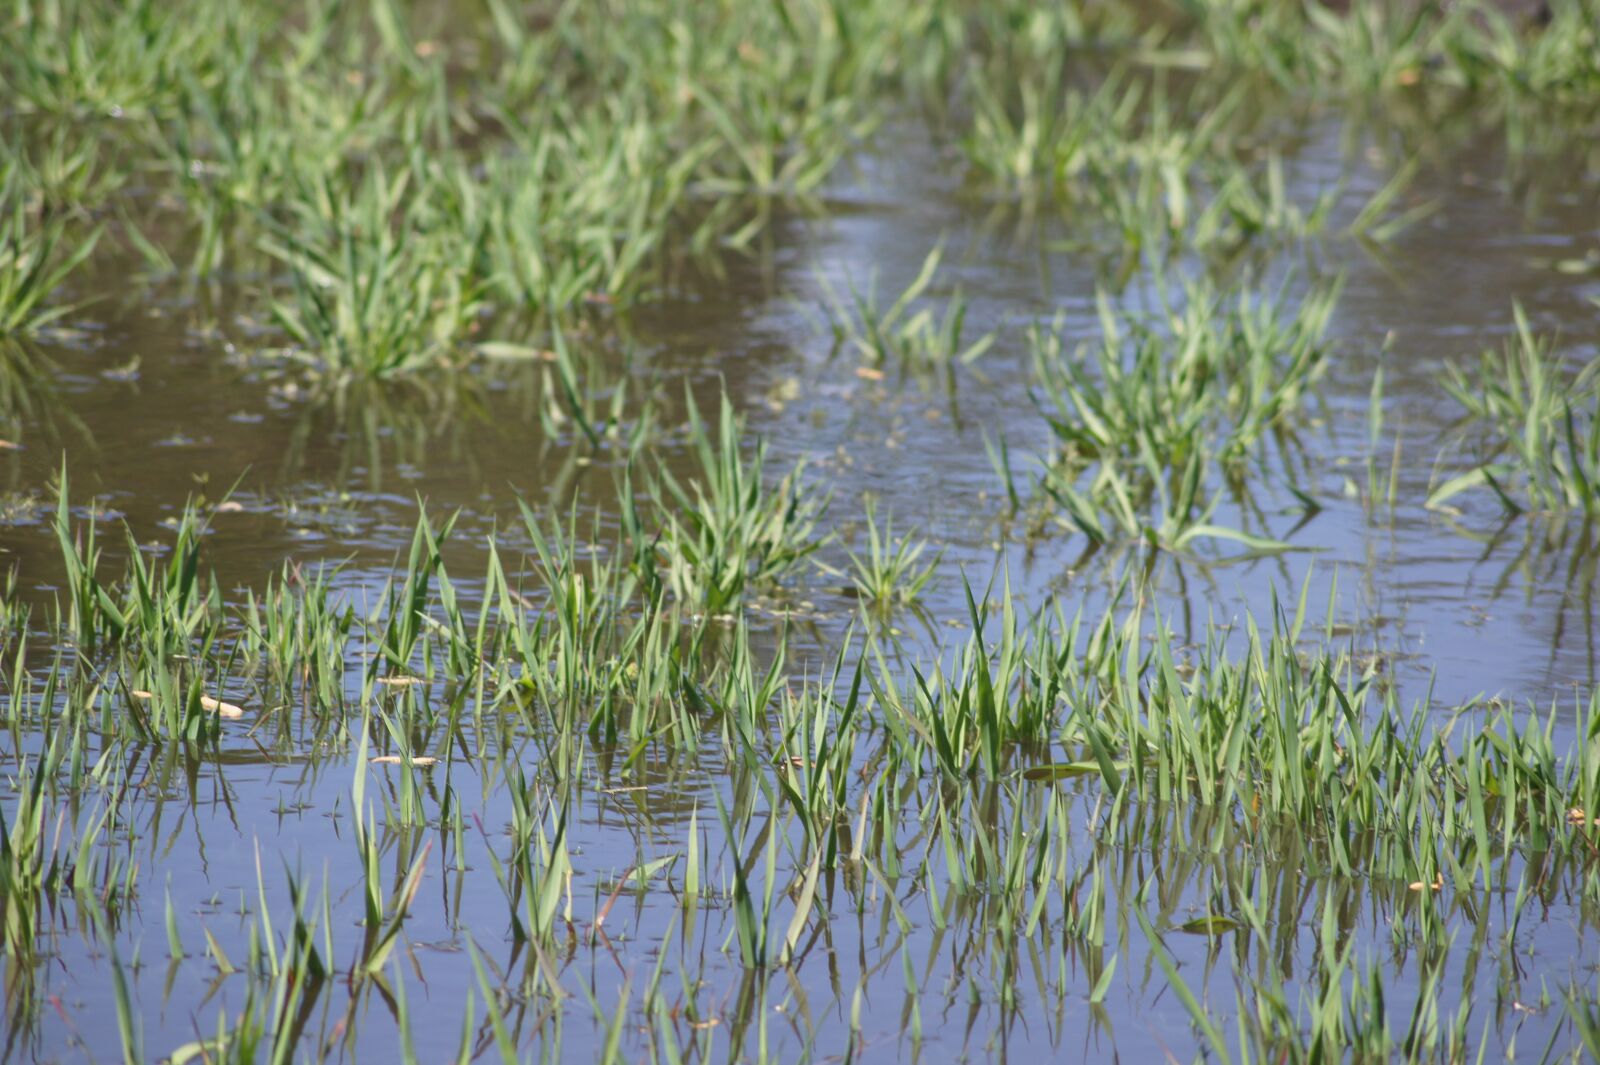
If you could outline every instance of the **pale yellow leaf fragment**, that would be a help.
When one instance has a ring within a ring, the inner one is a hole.
[[[219,700],[209,696],[201,695],[200,700],[202,708],[208,711],[217,713],[219,717],[227,719],[235,719],[243,717],[243,710],[236,705]]]
[[[244,711],[239,706],[219,700],[211,696],[201,695],[200,702],[202,709],[208,712],[216,713],[220,718],[229,719],[237,719],[243,717]],[[141,701],[150,701],[154,699],[154,694],[148,691],[140,690],[133,690],[130,694],[135,698]]]

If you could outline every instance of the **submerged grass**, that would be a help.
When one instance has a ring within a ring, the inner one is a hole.
[[[1462,406],[1470,423],[1484,430],[1483,459],[1469,471],[1449,479],[1432,490],[1427,505],[1440,508],[1458,495],[1476,487],[1491,490],[1508,513],[1536,512],[1551,513],[1579,512],[1587,519],[1600,511],[1600,359],[1592,360],[1572,374],[1564,368],[1549,339],[1536,336],[1520,306],[1515,311],[1516,334],[1500,352],[1485,352],[1472,372],[1448,365],[1439,383]]]
[[[886,520],[880,531],[875,506],[869,503],[865,511],[866,539],[865,550],[859,553],[851,550],[852,577],[856,590],[863,599],[879,605],[914,604],[935,576],[942,551],[923,562],[923,556],[927,549],[926,541],[894,536],[892,521]]]
[[[990,437],[1012,509],[1089,541],[1187,552],[1208,538],[1283,550],[1246,501],[1252,480],[1298,489],[1299,430],[1316,411],[1339,284],[1221,284],[1209,268],[1242,253],[1348,235],[1383,241],[1427,207],[1404,202],[1413,166],[1396,167],[1352,210],[1338,185],[1301,198],[1271,131],[1330,107],[1415,96],[1421,118],[1485,104],[1566,130],[1596,90],[1593,0],[1552,3],[1549,30],[1527,31],[1489,5],[1185,4],[1155,23],[1122,5],[802,0],[462,6],[53,0],[20,5],[0,22],[0,84],[20,148],[1,181],[0,334],[38,332],[71,312],[61,289],[109,223],[147,262],[244,291],[278,332],[258,341],[335,385],[483,358],[541,363],[539,422],[570,463],[612,459],[600,517],[524,506],[465,569],[457,517],[422,513],[389,572],[290,565],[236,596],[207,567],[208,510],[187,506],[158,554],[71,502],[65,465],[56,485],[54,597],[6,585],[0,872],[7,1057],[53,1058],[64,1041],[126,1060],[436,1059],[773,1060],[1006,1055],[1011,1040],[1056,1052],[1102,1034],[1119,1056],[1116,1015],[1140,1014],[1166,1052],[1234,1060],[1452,1060],[1516,1052],[1526,1024],[1546,1061],[1595,1053],[1600,1013],[1579,962],[1536,983],[1520,960],[1556,937],[1580,960],[1600,905],[1600,700],[1542,708],[1401,702],[1381,655],[1309,620],[1310,595],[1177,634],[1133,565],[1102,612],[969,582],[948,643],[908,650],[880,607],[915,605],[940,569],[920,538],[866,510],[866,545],[849,555],[861,620],[823,657],[757,613],[802,579],[831,536],[827,487],[798,463],[779,476],[725,394],[707,416],[690,393],[675,433],[631,362],[615,381],[570,339],[648,299],[685,260],[748,250],[774,219],[821,209],[840,165],[914,106],[946,135],[972,191],[1066,219],[1070,237],[1121,260],[1087,329],[1064,317],[1032,329],[1025,352],[1044,449],[1020,479],[1004,431]],[[1435,505],[1484,484],[1509,507],[1590,512],[1599,480],[1594,367],[1569,376],[1523,321],[1513,347],[1444,382],[1488,439],[1482,463],[1434,493]],[[897,298],[823,286],[831,339],[871,371],[950,372],[1001,345],[969,337],[961,292],[936,305],[939,249]],[[289,843],[311,812],[343,840],[311,876]],[[167,872],[165,981],[145,956],[157,871]],[[1224,496],[1243,499],[1239,528],[1216,523]],[[72,148],[118,124],[104,157]],[[1125,283],[1143,265],[1154,292]]]
[[[925,259],[916,277],[888,307],[881,306],[875,277],[862,290],[852,281],[846,298],[825,278],[819,279],[835,352],[849,351],[871,370],[889,366],[914,371],[949,370],[952,365],[972,363],[994,344],[995,334],[989,333],[968,344],[963,341],[968,306],[958,289],[945,303],[941,317],[925,306],[918,306],[937,277],[943,256],[943,247],[936,247]]]
[[[664,465],[655,478],[651,497],[664,519],[654,543],[668,585],[680,600],[695,605],[709,615],[721,615],[739,602],[747,586],[769,583],[796,566],[815,550],[821,541],[814,531],[828,500],[805,484],[802,466],[790,471],[774,491],[764,483],[765,443],[759,443],[748,460],[741,454],[739,421],[726,395],[722,397],[715,431],[703,420],[696,403],[689,398],[689,444],[697,464],[696,474],[687,486]]]
[[[1325,332],[1339,291],[1334,284],[1295,299],[1286,286],[1273,296],[1245,290],[1224,298],[1203,282],[1183,281],[1180,291],[1161,293],[1164,310],[1158,315],[1120,312],[1103,293],[1099,300],[1100,340],[1070,349],[1064,320],[1032,329],[1029,338],[1038,389],[1034,398],[1058,444],[1040,459],[1039,495],[1062,509],[1070,525],[1099,545],[1120,537],[1176,550],[1203,536],[1236,540],[1255,550],[1282,546],[1270,537],[1211,524],[1216,499],[1206,499],[1207,470],[1216,465],[1236,485],[1248,474],[1293,473],[1294,429],[1302,420],[1326,364]],[[1279,457],[1276,470],[1269,462],[1269,449]]]
[[[589,962],[614,949],[618,897],[670,891],[685,955],[664,949],[643,997],[594,998],[605,1045],[670,1061],[697,1029],[651,1025],[661,1010],[705,1024],[695,989],[711,970],[744,974],[746,992],[716,1012],[737,1049],[757,1060],[777,1052],[751,1020],[783,1001],[782,979],[806,982],[818,941],[858,937],[869,959],[832,994],[840,1007],[885,964],[919,965],[911,916],[976,951],[947,978],[994,1003],[999,1019],[1022,1009],[1017,970],[1062,950],[1089,959],[1087,972],[1037,970],[1035,996],[1124,994],[1114,977],[1144,957],[1164,970],[1212,1053],[1309,1059],[1332,1051],[1447,1059],[1498,1024],[1438,978],[1452,951],[1453,906],[1521,882],[1505,950],[1537,892],[1600,904],[1592,812],[1600,808],[1599,704],[1542,712],[1400,705],[1380,674],[1335,644],[1331,619],[1315,638],[1304,599],[1235,634],[1213,628],[1191,647],[1137,605],[1089,618],[1057,601],[1027,616],[1008,588],[968,594],[970,637],[945,662],[896,662],[872,633],[848,641],[822,675],[801,678],[756,662],[745,625],[719,655],[686,604],[676,608],[614,542],[609,563],[577,554],[575,536],[525,512],[538,557],[531,601],[492,548],[476,617],[465,611],[442,555],[453,525],[420,520],[407,559],[369,614],[332,606],[326,577],[289,577],[240,610],[223,605],[187,547],[159,572],[133,554],[115,579],[90,538],[62,539],[71,603],[47,623],[78,649],[29,668],[18,653],[8,729],[48,716],[59,723],[17,782],[0,840],[11,1017],[20,1032],[41,1025],[37,943],[64,899],[92,914],[90,939],[115,950],[118,917],[142,892],[139,834],[103,847],[152,800],[126,785],[116,757],[85,758],[85,749],[216,751],[241,729],[283,754],[310,748],[353,766],[354,842],[317,890],[291,866],[280,890],[259,860],[245,946],[225,945],[206,919],[201,954],[191,925],[168,916],[173,966],[207,968],[240,990],[209,1035],[174,1053],[291,1057],[308,1047],[357,1049],[371,994],[404,1003],[411,925],[429,882],[453,894],[470,865],[491,869],[503,903],[451,926],[477,940],[503,926],[511,949],[476,958],[493,1046],[560,1046],[563,1015],[586,997]],[[658,746],[688,750],[719,746],[732,786],[714,789],[717,822],[688,813],[688,833],[615,873],[578,858],[584,798],[613,758],[640,769]],[[1258,977],[1240,963],[1235,1007],[1222,1007],[1172,955],[1185,934],[1304,959],[1299,1007],[1275,962]],[[1424,951],[1404,1031],[1384,1020],[1385,978],[1340,939],[1347,891],[1372,892],[1378,911],[1362,932],[1373,951],[1390,938]],[[151,1041],[127,973],[114,959],[124,1051],[135,1059]],[[1548,1055],[1581,1047],[1593,1019],[1575,982],[1566,1020],[1548,1028]],[[1280,907],[1303,894],[1308,874],[1321,945],[1304,956]],[[101,810],[63,837],[49,813],[70,796],[101,798]],[[199,692],[241,692],[253,721],[232,718]],[[913,979],[905,990],[915,1016],[942,993]],[[476,994],[459,1005],[468,1032],[480,1025]],[[412,1039],[419,1020],[397,1005],[395,1026]],[[856,926],[869,905],[883,914],[877,933]],[[122,693],[134,683],[152,685],[149,706]],[[1152,873],[1141,856],[1153,845],[1165,854]],[[192,513],[176,536],[197,545]],[[513,1037],[508,1009],[532,1027]],[[800,1045],[834,1045],[815,1028]]]

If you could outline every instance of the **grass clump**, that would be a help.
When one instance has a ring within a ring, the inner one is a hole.
[[[1530,12],[1520,14],[1493,0],[1474,0],[1446,7],[1425,3],[1354,3],[1342,14],[1316,4],[1197,3],[1189,6],[1201,38],[1221,62],[1263,74],[1282,87],[1359,94],[1446,93],[1540,97],[1556,103],[1591,101],[1600,81],[1600,61],[1595,58],[1600,7],[1591,0],[1557,0],[1544,6],[1548,14],[1538,25]]]
[[[892,521],[886,520],[881,530],[877,521],[875,507],[869,503],[866,510],[866,548],[864,552],[849,551],[853,583],[860,598],[878,605],[915,604],[934,577],[942,554],[938,552],[929,560],[921,561],[927,546],[926,541],[894,537]]]
[[[0,29],[6,52],[0,64],[0,81],[13,105],[24,113],[66,119],[148,119],[174,108],[187,80],[208,80],[248,59],[236,46],[258,35],[262,14],[272,7],[255,4],[166,4],[156,0],[136,0],[127,4],[106,0],[25,0],[11,9]]]
[[[973,634],[952,669],[899,682],[891,671],[879,670],[874,683],[885,704],[904,707],[915,727],[907,749],[921,765],[956,778],[1007,773],[1049,751],[1063,768],[1032,773],[1041,781],[1089,776],[1111,795],[1153,803],[1199,803],[1244,817],[1276,816],[1305,827],[1338,875],[1367,875],[1431,883],[1440,872],[1459,885],[1492,883],[1495,868],[1520,846],[1558,846],[1571,853],[1587,851],[1586,830],[1571,814],[1600,800],[1589,708],[1583,708],[1568,755],[1555,750],[1556,711],[1529,717],[1508,710],[1461,715],[1454,724],[1433,725],[1429,706],[1401,707],[1375,672],[1344,651],[1317,652],[1306,662],[1296,648],[1306,625],[1303,599],[1291,618],[1275,608],[1270,630],[1248,623],[1243,650],[1229,652],[1223,632],[1211,630],[1181,669],[1171,633],[1158,623],[1149,642],[1138,611],[1090,622],[1055,605],[1025,620],[1008,593],[991,604],[972,603]],[[1346,849],[1361,832],[1375,833],[1381,847],[1358,865]],[[999,624],[982,623],[992,611]]]
[[[651,127],[648,113],[622,100],[613,105],[618,113],[561,116],[518,134],[523,143],[517,155],[487,161],[480,189],[469,174],[453,174],[464,202],[469,196],[480,201],[484,242],[481,271],[500,304],[527,314],[564,314],[582,306],[588,298],[630,302],[660,251],[674,206],[679,203],[699,157],[697,153],[677,154]]]
[[[406,170],[390,178],[379,168],[352,190],[324,183],[262,245],[289,268],[293,282],[294,302],[274,302],[273,316],[294,341],[309,350],[316,366],[332,374],[353,373],[381,376],[452,360],[482,306],[472,268],[482,237],[442,224],[433,201],[441,189],[426,178]]]
[[[1481,428],[1486,436],[1483,457],[1474,468],[1439,485],[1429,496],[1428,506],[1445,506],[1453,497],[1475,488],[1489,488],[1507,512],[1580,513],[1588,517],[1600,511],[1600,360],[1593,360],[1574,375],[1565,372],[1551,342],[1535,335],[1520,306],[1515,309],[1516,334],[1499,352],[1484,352],[1473,371],[1447,365],[1439,384],[1464,408],[1469,424]]]
[[[739,602],[746,587],[768,584],[794,568],[821,545],[815,529],[828,501],[806,487],[799,464],[773,489],[765,485],[766,442],[759,442],[748,459],[741,454],[741,425],[726,395],[722,396],[715,430],[704,421],[696,403],[689,398],[689,441],[695,469],[686,482],[663,465],[651,493],[663,523],[656,550],[671,590],[682,600],[713,616],[723,614]]]
[[[963,342],[968,304],[959,289],[945,302],[942,316],[936,317],[931,307],[919,306],[937,277],[943,255],[942,245],[927,254],[917,276],[887,308],[881,306],[874,276],[863,290],[851,281],[847,297],[824,278],[819,279],[835,352],[849,351],[871,369],[891,365],[917,371],[944,369],[973,362],[992,346],[996,335],[989,333],[968,344]]]
[[[11,159],[0,173],[0,337],[34,334],[74,309],[68,304],[49,305],[49,300],[69,277],[91,254],[102,232],[97,226],[84,236],[74,236],[68,219],[34,211],[28,201],[18,162]]]
[[[1270,298],[1246,290],[1226,299],[1204,285],[1188,282],[1161,317],[1118,314],[1103,294],[1099,302],[1101,340],[1069,351],[1063,320],[1030,333],[1038,403],[1056,439],[1056,448],[1042,459],[1041,490],[1069,513],[1071,523],[1097,543],[1112,539],[1113,532],[1179,549],[1197,536],[1229,535],[1253,546],[1267,546],[1262,538],[1208,524],[1215,502],[1206,501],[1206,472],[1215,463],[1235,482],[1248,469],[1264,470],[1266,444],[1288,447],[1327,362],[1323,338],[1337,295],[1337,287],[1313,290],[1291,309],[1287,288]],[[1154,521],[1139,513],[1155,502]]]

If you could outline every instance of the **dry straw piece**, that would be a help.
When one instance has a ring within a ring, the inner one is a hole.
[[[201,695],[200,700],[202,708],[207,711],[216,713],[220,718],[229,719],[237,719],[242,717],[244,712],[239,706],[219,700],[211,696]],[[148,702],[154,698],[153,693],[141,690],[135,690],[131,693],[135,699]]]

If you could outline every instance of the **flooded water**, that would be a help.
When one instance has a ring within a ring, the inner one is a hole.
[[[1410,202],[1437,205],[1430,216],[1381,248],[1336,241],[1303,255],[1279,256],[1273,268],[1345,278],[1332,333],[1337,355],[1321,392],[1321,414],[1305,430],[1306,490],[1324,509],[1302,523],[1294,498],[1267,485],[1254,502],[1271,534],[1292,533],[1293,554],[1183,572],[1169,562],[1163,587],[1201,616],[1298,590],[1308,566],[1349,586],[1341,617],[1382,621],[1388,646],[1416,653],[1415,671],[1437,674],[1436,694],[1448,704],[1487,692],[1540,701],[1594,681],[1587,539],[1573,521],[1506,521],[1492,495],[1467,496],[1459,518],[1421,506],[1441,472],[1470,464],[1470,443],[1451,449],[1461,410],[1437,385],[1441,365],[1467,361],[1515,336],[1513,303],[1578,366],[1600,345],[1600,226],[1594,221],[1600,178],[1583,166],[1541,175],[1534,189],[1509,187],[1492,157],[1479,174],[1453,160],[1409,189]],[[1050,252],[953,186],[927,148],[897,141],[893,158],[870,158],[827,193],[827,215],[778,221],[760,253],[723,259],[718,277],[689,277],[619,323],[597,312],[595,357],[606,372],[680,412],[683,380],[709,405],[722,382],[782,468],[802,459],[851,516],[862,497],[944,548],[947,570],[988,573],[999,558],[1025,588],[1069,588],[1081,542],[1000,544],[999,480],[982,441],[1005,437],[1021,468],[1050,435],[1030,400],[1024,327],[1063,314],[1069,338],[1097,337],[1098,257]],[[130,260],[77,283],[95,298],[72,343],[13,353],[6,491],[12,500],[3,546],[26,576],[54,560],[45,491],[66,456],[78,488],[150,542],[190,496],[238,501],[241,511],[219,519],[207,556],[225,577],[246,586],[288,559],[352,562],[383,573],[410,538],[419,499],[441,513],[464,512],[457,551],[514,515],[518,497],[545,506],[612,498],[606,458],[573,466],[570,436],[543,432],[539,370],[492,365],[383,385],[357,382],[323,395],[250,360],[261,327],[178,285],[128,289],[114,280],[138,269]],[[949,383],[936,376],[863,380],[819,325],[820,279],[840,286],[876,275],[883,292],[898,293],[939,243],[952,253],[941,283],[971,299],[970,333],[998,330],[998,345]],[[1368,410],[1374,372],[1384,369],[1383,464],[1400,455],[1395,508],[1378,519],[1347,494],[1368,454]],[[1382,184],[1384,173],[1342,151],[1336,122],[1293,159],[1305,198],[1345,177],[1356,202]],[[847,623],[855,608],[822,577],[805,595]],[[959,581],[936,583],[930,614],[965,613]],[[1136,276],[1121,298],[1134,307],[1157,298]]]
[[[1458,496],[1455,514],[1422,506],[1433,485],[1470,464],[1473,446],[1437,374],[1515,336],[1514,302],[1575,366],[1600,355],[1600,172],[1584,157],[1514,178],[1492,137],[1429,161],[1403,196],[1436,209],[1381,247],[1336,237],[1272,256],[1261,271],[1293,292],[1342,275],[1328,374],[1295,449],[1308,509],[1280,482],[1223,505],[1212,520],[1289,541],[1293,551],[1255,556],[1220,541],[1186,557],[1111,549],[1086,555],[1083,538],[1057,526],[1029,535],[1011,522],[988,447],[1003,438],[1022,470],[1051,440],[1034,400],[1025,329],[1060,316],[1069,338],[1096,339],[1104,258],[1059,244],[1059,223],[1022,218],[975,195],[919,131],[894,129],[823,190],[820,212],[786,208],[749,252],[684,269],[654,300],[625,315],[596,306],[572,343],[606,380],[627,384],[627,410],[656,395],[668,441],[681,439],[685,387],[709,410],[722,387],[770,448],[769,478],[799,462],[834,501],[823,523],[841,534],[776,605],[749,615],[766,654],[786,628],[790,676],[818,677],[860,622],[838,571],[862,542],[863,499],[943,552],[929,593],[892,623],[905,660],[938,661],[969,635],[966,590],[999,575],[1032,607],[1053,596],[1095,618],[1124,566],[1149,565],[1155,605],[1186,642],[1308,590],[1310,616],[1331,615],[1360,651],[1381,651],[1403,702],[1427,698],[1441,719],[1478,696],[1565,709],[1596,682],[1595,538],[1580,517],[1505,516],[1491,492]],[[1073,850],[1049,858],[1106,874],[1100,935],[1069,932],[1091,904],[1067,895],[1045,899],[1035,929],[996,932],[995,898],[870,865],[824,874],[815,891],[828,919],[806,927],[786,968],[743,965],[728,888],[741,862],[759,900],[769,845],[789,864],[804,840],[711,733],[694,750],[590,746],[587,772],[558,783],[544,760],[549,738],[523,735],[503,760],[459,758],[423,777],[424,822],[407,828],[380,814],[375,847],[386,893],[427,853],[398,953],[405,984],[322,996],[301,1052],[379,1061],[401,1052],[396,996],[407,1005],[417,1061],[493,1052],[500,1037],[534,1057],[585,1061],[601,1053],[616,1008],[653,988],[673,1007],[627,1019],[624,1047],[677,1045],[686,1059],[961,1060],[1038,1056],[1135,1061],[1194,1054],[1190,1016],[1131,914],[1133,899],[1171,928],[1203,914],[1242,877],[1272,920],[1270,945],[1241,932],[1165,936],[1187,985],[1228,1016],[1252,979],[1311,994],[1329,943],[1352,947],[1358,968],[1384,971],[1391,1021],[1403,1028],[1425,974],[1477,1005],[1471,1039],[1487,1030],[1488,1057],[1541,1047],[1559,1022],[1558,985],[1595,980],[1600,938],[1578,869],[1536,868],[1537,906],[1512,919],[1512,897],[1536,860],[1502,869],[1496,890],[1452,894],[1442,908],[1458,934],[1442,964],[1405,939],[1415,892],[1382,876],[1337,878],[1285,827],[1269,846],[1230,843],[1205,811],[1153,806],[1122,822],[1115,847],[1091,828],[1105,814],[1091,787],[1007,779],[973,787],[947,814],[1006,833],[1062,823]],[[347,602],[373,604],[410,546],[419,511],[460,514],[444,558],[470,608],[494,533],[509,564],[530,564],[516,502],[613,529],[617,449],[581,450],[572,424],[547,431],[548,366],[508,363],[320,391],[254,353],[282,338],[244,317],[227,288],[140,282],[138,261],[106,256],[73,280],[84,307],[56,337],[5,350],[0,550],[40,610],[60,593],[52,486],[65,463],[81,518],[97,513],[114,555],[119,523],[160,555],[188,498],[236,502],[213,517],[203,559],[241,600],[288,564],[334,563]],[[322,753],[319,729],[301,720],[288,743],[264,738],[269,708],[252,705],[213,749],[110,747],[136,799],[107,852],[137,871],[138,893],[118,900],[111,934],[151,1059],[168,1055],[247,1008],[244,969],[262,913],[285,935],[301,883],[316,938],[327,913],[332,964],[343,967],[362,935],[359,845],[350,791],[362,757]],[[823,287],[868,279],[897,294],[941,242],[947,259],[934,296],[966,294],[971,335],[997,330],[993,348],[950,374],[862,374],[817,323]],[[101,937],[62,902],[27,973],[34,1020],[7,1025],[6,1056],[19,1060],[111,1060],[119,1055],[116,995]],[[515,940],[500,866],[518,771],[564,804],[572,870],[554,956]],[[1296,200],[1344,179],[1350,204],[1381,188],[1392,165],[1331,120],[1307,130],[1287,155]],[[676,891],[634,885],[629,871],[687,850],[691,823],[711,894],[686,907]],[[902,812],[883,821],[907,854],[943,856],[935,824],[919,816],[941,783],[908,780]],[[565,993],[508,1000],[503,1034],[484,1018],[484,987],[537,971],[558,972]],[[366,795],[391,812],[407,801],[392,767],[372,766]],[[446,714],[457,698],[443,684],[382,695]],[[11,774],[47,737],[9,733],[0,756]],[[1393,506],[1363,499],[1369,456],[1394,484]],[[1111,297],[1130,308],[1155,305],[1149,277],[1137,274]],[[749,832],[728,840],[718,804],[754,811]],[[1383,367],[1383,418],[1375,447],[1369,436],[1373,377]],[[186,955],[167,962],[169,909]],[[770,927],[779,936],[790,912],[781,889]]]

